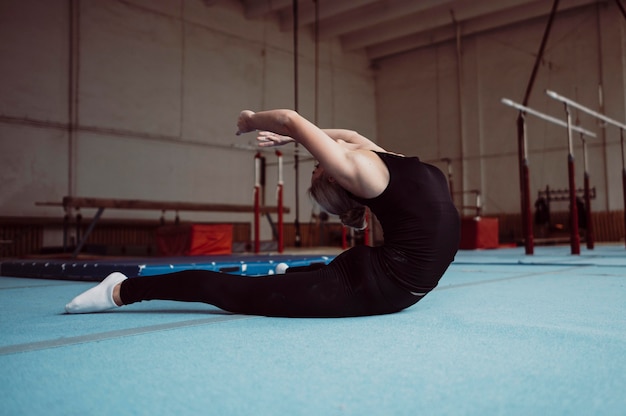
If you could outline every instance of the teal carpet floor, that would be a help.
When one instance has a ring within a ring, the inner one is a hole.
[[[625,415],[626,407],[626,250],[622,246],[601,246],[577,256],[569,255],[569,247],[536,248],[534,256],[525,256],[522,248],[460,252],[437,289],[413,307],[395,315],[340,319],[282,319],[229,314],[207,305],[156,301],[137,304],[106,313],[86,315],[65,315],[63,305],[94,283],[0,276],[0,415],[466,415]]]

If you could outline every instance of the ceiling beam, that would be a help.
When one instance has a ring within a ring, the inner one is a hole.
[[[544,0],[536,0],[529,4],[519,6],[498,12],[485,14],[472,19],[461,22],[460,28],[462,37],[514,24],[520,22],[548,15],[552,7]],[[455,26],[451,24],[426,31],[412,34],[387,41],[366,46],[367,57],[372,60],[380,59],[386,56],[397,54],[430,45],[453,40],[456,36]],[[559,5],[560,12],[579,7],[583,7],[592,4],[598,3],[598,0],[562,0]],[[599,0],[606,3],[606,0]]]
[[[353,50],[363,48],[370,45],[419,32],[431,30],[447,25],[452,25],[454,21],[464,21],[485,14],[532,2],[534,0],[510,0],[494,2],[493,0],[476,0],[472,1],[458,1],[452,5],[448,4],[430,9],[424,12],[410,14],[392,21],[384,22],[365,29],[341,36],[342,46],[347,50]],[[550,8],[550,3],[544,0],[546,7]]]
[[[351,12],[336,16],[330,19],[326,19],[320,23],[320,39],[327,39],[348,33],[360,30],[367,31],[368,27],[374,26],[382,22],[389,21],[413,13],[418,13],[433,7],[452,3],[456,0],[423,0],[419,1],[411,0],[388,0],[383,2],[379,1],[372,4],[366,7],[362,7]]]
[[[319,15],[320,21],[331,18],[338,15],[342,15],[356,9],[381,0],[352,0],[348,1],[326,0],[317,0],[319,3]],[[303,26],[315,23],[315,0],[308,0],[304,1],[300,0],[299,5],[298,22],[299,26]],[[283,9],[280,13],[280,28],[284,31],[293,29],[293,14],[291,8],[289,10]]]
[[[292,5],[292,0],[243,0],[244,7],[245,11],[245,17],[251,19],[260,18],[268,14],[279,11],[281,9],[289,7]]]

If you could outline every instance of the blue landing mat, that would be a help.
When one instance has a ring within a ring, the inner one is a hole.
[[[533,255],[526,255],[523,247],[488,250],[462,250],[458,252],[454,264],[471,264],[475,263],[488,264],[531,265],[554,265],[577,266],[626,266],[626,249],[623,244],[616,245],[601,245],[592,250],[582,247],[580,255],[572,255],[569,246],[536,247]]]
[[[295,268],[329,263],[334,256],[312,255],[224,255],[220,256],[196,256],[168,258],[116,259],[85,260],[73,259],[18,260],[8,261],[0,263],[0,276],[5,276],[63,280],[92,281],[100,281],[114,271],[122,272],[129,277],[155,275],[197,269],[251,276],[274,274],[278,265],[284,263],[290,268]]]
[[[522,249],[460,252],[437,288],[417,304],[397,314],[345,319],[294,319],[231,315],[209,305],[160,301],[143,302],[101,314],[64,315],[63,304],[94,284],[88,282],[2,277],[0,285],[0,415],[188,415],[261,416],[292,415],[305,416],[523,415],[624,416],[626,383],[626,251],[623,247],[603,247],[573,259],[565,248],[538,249],[530,264]]]

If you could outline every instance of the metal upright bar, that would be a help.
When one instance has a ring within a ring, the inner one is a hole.
[[[452,162],[451,158],[442,158],[441,161],[445,162],[447,166],[447,174],[449,191],[452,198],[454,197],[453,180],[453,171]]]
[[[67,206],[64,207],[65,215],[64,213],[63,228],[63,253],[66,253],[68,251],[69,235],[69,231],[71,215],[71,208]]]
[[[299,110],[299,67],[298,62],[299,44],[298,35],[299,21],[298,0],[292,0],[293,27],[294,67],[294,109],[297,113]],[[295,196],[295,216],[294,221],[295,235],[295,239],[294,243],[295,247],[301,247],[300,215],[300,198],[299,191],[300,187],[299,170],[300,162],[299,164],[298,144],[296,141],[294,149],[294,174]]]
[[[626,165],[624,149],[624,129],[620,129],[621,150],[622,166],[622,184],[623,188],[624,220],[624,234],[625,246],[626,244]]]
[[[584,175],[584,191],[585,213],[586,230],[585,237],[587,249],[593,250],[595,245],[594,236],[594,231],[593,227],[591,211],[590,180],[590,176],[588,168],[587,145],[586,141],[581,134],[581,138],[583,147]]]
[[[72,258],[76,258],[80,253],[84,245],[94,228],[96,224],[100,218],[105,208],[99,207],[96,214],[92,220],[88,228],[82,237],[79,239],[77,234],[77,245],[72,255]]]
[[[624,228],[625,246],[626,244],[626,163],[624,153],[624,130],[626,130],[626,124],[617,121],[584,106],[551,90],[546,90],[546,94],[552,98],[572,107],[582,111],[602,121],[607,124],[612,125],[620,129],[621,152],[622,160],[622,180],[623,192],[624,214]]]
[[[261,169],[261,154],[257,153],[254,158],[255,164],[255,173],[254,196],[253,200],[254,206],[254,253],[258,254],[260,251],[260,207]]]
[[[530,114],[549,122],[567,128],[569,141],[568,172],[570,179],[570,193],[573,188],[574,209],[576,209],[575,204],[574,167],[573,153],[571,139],[571,132],[575,131],[583,135],[596,138],[596,134],[579,126],[572,125],[568,112],[567,122],[545,114],[531,108],[515,102],[509,99],[503,98],[501,102],[520,111],[520,116],[518,119],[518,137],[523,138],[519,142],[521,159],[520,170],[520,195],[522,214],[522,226],[524,235],[526,255],[534,254],[534,242],[532,228],[530,201],[530,190],[529,167],[527,149],[527,135],[525,118],[526,114]],[[572,254],[579,254],[579,244],[577,210],[576,213],[576,229],[572,231],[576,233],[577,238],[571,238],[572,244]],[[578,247],[576,250],[576,241],[578,241]]]
[[[522,147],[519,152],[522,156],[520,168],[520,198],[522,217],[522,225],[524,236],[525,254],[530,255],[534,254],[534,237],[531,216],[530,193],[530,182],[529,167],[527,149],[527,137],[525,113],[521,112],[518,121],[518,136],[522,137],[520,144]]]
[[[567,104],[565,104],[565,109],[567,122],[568,152],[568,174],[569,190],[570,212],[570,238],[571,254],[576,255],[580,255],[580,241],[578,221],[578,213],[576,197],[575,174],[575,163],[573,151],[571,117],[571,113]]]
[[[276,154],[278,161],[278,172],[277,195],[278,221],[278,230],[277,234],[278,244],[278,252],[283,254],[284,248],[284,232],[283,209],[283,188],[284,184],[283,177],[283,157],[280,151],[276,150],[275,154]]]

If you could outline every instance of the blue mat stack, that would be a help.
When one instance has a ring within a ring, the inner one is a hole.
[[[0,263],[0,276],[6,276],[61,280],[84,281],[100,281],[114,271],[122,272],[129,277],[155,275],[176,272],[186,270],[206,270],[241,275],[253,276],[275,274],[277,266],[282,263],[290,268],[327,264],[332,260],[333,256],[305,255],[224,255],[218,256],[180,257],[103,260],[54,259],[38,260],[14,260]]]

